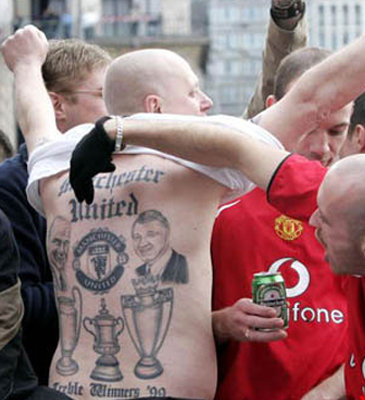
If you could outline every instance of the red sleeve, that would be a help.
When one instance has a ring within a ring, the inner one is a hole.
[[[284,214],[296,219],[303,220],[308,220],[317,207],[316,197],[320,185],[327,171],[327,169],[319,162],[315,161],[311,161],[297,154],[293,154],[284,159],[275,172],[268,187],[267,194],[268,202],[274,207]]]

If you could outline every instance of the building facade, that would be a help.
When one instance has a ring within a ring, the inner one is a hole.
[[[210,0],[209,13],[209,31],[210,47],[207,72],[207,84],[208,92],[215,102],[213,113],[225,113],[240,116],[253,93],[257,78],[261,70],[262,52],[269,16],[270,0]],[[334,50],[338,50],[365,32],[365,0],[306,0],[309,31],[309,44]]]
[[[346,45],[365,32],[365,0],[307,0],[307,7],[310,32],[310,45],[336,50]]]
[[[209,9],[209,32],[210,46],[206,78],[208,94],[214,99],[214,113],[223,113],[238,116],[242,115],[244,108],[253,92],[262,61],[262,51],[266,29],[268,21],[270,0],[210,0]]]

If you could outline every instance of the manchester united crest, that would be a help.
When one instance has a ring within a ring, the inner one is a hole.
[[[76,277],[78,281],[83,287],[96,293],[105,293],[116,284],[121,277],[124,271],[124,266],[128,261],[129,258],[125,251],[126,247],[125,240],[122,236],[118,236],[106,229],[95,229],[83,237],[76,245],[73,250],[74,256],[73,267],[76,272]]]
[[[278,236],[282,239],[287,241],[291,241],[296,239],[301,236],[304,228],[302,222],[298,220],[290,218],[284,215],[281,215],[275,219],[275,231]]]

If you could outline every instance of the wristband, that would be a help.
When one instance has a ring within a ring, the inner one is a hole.
[[[118,116],[114,116],[114,117],[116,121],[116,128],[117,132],[115,140],[115,147],[114,151],[117,152],[119,152],[125,148],[125,144],[123,142],[123,132],[124,134],[123,126],[123,122],[122,118]]]
[[[294,0],[290,6],[283,8],[276,7],[272,7],[270,11],[271,15],[274,20],[283,19],[287,19],[292,18],[304,13],[305,9],[305,2],[301,0]]]

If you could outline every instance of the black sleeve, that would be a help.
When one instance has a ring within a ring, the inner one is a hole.
[[[25,162],[20,162],[19,154],[12,159],[8,160],[0,166],[0,207],[9,218],[18,247],[20,257],[19,274],[22,284],[22,293],[25,309],[23,321],[23,343],[33,366],[42,384],[47,383],[50,363],[58,341],[58,318],[54,295],[51,271],[48,261],[45,247],[46,229],[45,219],[36,212],[27,201],[25,190],[28,176]]]
[[[22,282],[22,292],[25,305],[25,312],[23,325],[26,330],[29,325],[39,326],[39,328],[48,326],[44,325],[48,318],[53,319],[57,318],[53,289],[52,278],[45,247],[46,223],[44,219],[31,207],[26,198],[25,187],[27,179],[27,174],[23,177],[18,174],[14,175],[9,173],[6,180],[2,179],[3,174],[0,170],[0,208],[6,215],[10,221],[19,250],[20,258],[19,276]]]

